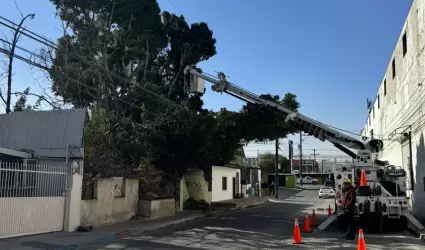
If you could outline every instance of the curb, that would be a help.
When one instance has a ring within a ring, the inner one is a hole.
[[[420,231],[414,229],[410,227],[407,227],[407,231],[408,231],[412,234],[417,237],[421,240],[425,242],[425,234],[420,232]]]
[[[218,209],[217,209],[206,214],[205,217],[219,217],[227,213],[238,211],[245,209],[253,208],[255,207],[269,203],[270,203],[270,198],[265,198],[262,202],[254,204],[252,204],[244,206],[237,206],[232,208]]]
[[[104,243],[121,238],[128,237],[139,233],[143,233],[156,230],[162,228],[172,225],[179,224],[192,220],[202,218],[206,216],[206,214],[201,214],[199,215],[186,218],[185,218],[167,223],[160,224],[149,228],[141,229],[126,230],[118,232],[115,232],[108,236],[101,237],[96,239],[81,243],[77,244],[74,244],[55,249],[53,250],[74,250],[80,248],[86,247],[102,243]]]
[[[287,188],[285,187],[281,189],[295,190],[304,190],[307,188],[303,188],[296,186],[298,187],[292,188]]]

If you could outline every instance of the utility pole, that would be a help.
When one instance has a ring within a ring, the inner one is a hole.
[[[9,58],[8,67],[7,88],[7,94],[5,103],[6,107],[5,108],[6,114],[11,113],[11,98],[12,92],[11,94],[12,88],[12,77],[13,73],[12,70],[13,64],[13,60],[15,56],[15,49],[19,40],[20,36],[21,28],[24,22],[27,18],[34,19],[35,15],[36,14],[29,14],[22,18],[15,31],[14,34],[10,49],[10,52],[8,56]]]
[[[303,182],[302,177],[303,179],[302,170],[303,172],[303,167],[302,160],[303,162],[302,155],[302,131],[300,131],[300,142],[299,146],[300,154],[300,161],[299,166],[300,170],[299,175],[300,173],[300,182],[301,186],[303,186]]]
[[[315,170],[316,162],[316,155],[320,155],[315,153],[317,152],[316,151],[318,150],[314,149],[313,150],[313,154],[312,154],[314,158],[313,167],[312,172],[316,171]]]
[[[409,132],[407,133],[405,133],[405,135],[407,134],[409,146],[409,168],[410,182],[411,190],[413,193],[414,189],[414,175],[413,170],[412,153],[412,146],[411,125],[409,125]]]
[[[293,155],[293,142],[294,141],[290,140],[288,142],[289,146],[288,144],[289,148],[289,155],[290,167],[291,175],[293,172],[293,167],[292,163]]]
[[[278,169],[279,159],[278,155],[279,145],[279,138],[276,138],[275,145],[275,198],[278,199],[279,182]]]

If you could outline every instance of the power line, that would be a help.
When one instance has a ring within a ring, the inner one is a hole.
[[[50,69],[44,66],[34,62],[19,55],[15,53],[13,56],[15,58],[31,65],[41,69],[45,70],[49,72],[51,71]],[[100,92],[100,90],[85,84],[81,82],[71,78],[65,75],[62,76],[64,77],[71,81],[98,92]],[[0,48],[0,53],[7,54],[5,55],[11,56],[11,52],[2,48]],[[134,108],[142,109],[139,107],[135,106],[135,105],[116,97],[115,98],[127,104],[136,107]]]
[[[110,71],[106,69],[101,65],[96,62],[87,60],[87,59],[76,52],[70,52],[68,54],[74,55],[86,63],[92,66],[95,66],[101,70],[106,74],[114,77],[133,86],[149,93],[175,106],[179,105],[169,99],[163,97],[163,96],[149,90],[138,85],[134,85],[131,81],[122,77],[117,74]],[[0,24],[20,33],[54,50],[58,51],[60,49],[53,42],[42,36],[30,30],[26,29],[21,29],[17,30],[16,28],[1,21],[0,20]],[[17,26],[17,24],[1,16],[0,18],[12,24],[13,25]],[[182,108],[181,104],[178,108]]]

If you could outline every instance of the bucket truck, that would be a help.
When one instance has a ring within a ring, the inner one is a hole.
[[[406,172],[402,169],[374,159],[374,155],[383,149],[383,141],[379,139],[371,139],[364,141],[339,132],[336,128],[320,122],[296,112],[274,102],[260,98],[259,96],[228,81],[224,73],[219,72],[217,78],[201,73],[197,68],[187,67],[184,74],[190,79],[190,88],[191,92],[205,93],[205,81],[212,83],[212,90],[219,93],[225,93],[248,103],[265,106],[283,118],[286,122],[290,121],[300,130],[322,141],[328,141],[336,147],[353,158],[354,162],[350,167],[332,171],[332,175],[337,193],[335,200],[335,214],[329,219],[329,224],[337,218],[339,225],[343,225],[341,203],[342,183],[345,178],[350,178],[357,188],[356,213],[357,220],[362,224],[367,226],[372,231],[381,232],[385,225],[390,226],[394,224],[399,224],[403,230],[407,225],[407,220],[411,221],[418,229],[425,229],[411,214],[411,204],[405,194],[405,189]],[[368,187],[359,187],[361,170],[365,171],[368,183]],[[357,153],[351,151],[357,149]]]

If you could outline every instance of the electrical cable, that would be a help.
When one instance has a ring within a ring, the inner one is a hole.
[[[163,97],[163,96],[146,89],[138,85],[134,85],[130,80],[126,79],[121,76],[106,69],[101,65],[100,66],[97,62],[93,62],[88,60],[82,56],[74,52],[69,53],[74,55],[89,65],[96,66],[106,74],[108,74],[124,82],[126,82],[133,86],[149,93],[173,105],[180,105],[175,103],[169,99]],[[18,30],[12,26],[0,21],[0,24],[20,33],[21,34],[30,38],[52,49],[59,50],[59,49],[53,42],[34,32],[30,30],[26,29],[22,29]],[[17,24],[1,16],[0,15],[0,19],[6,20],[13,25],[17,26]]]

